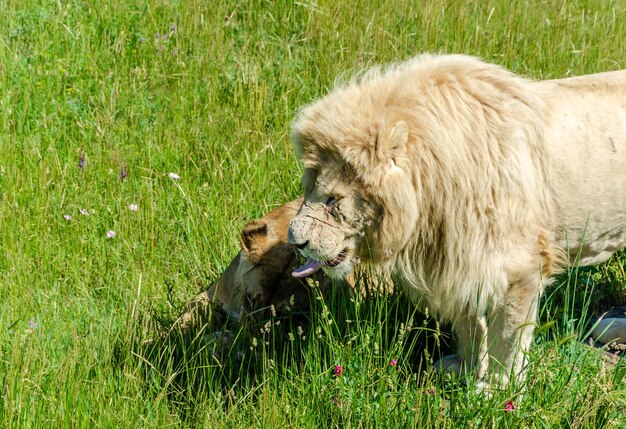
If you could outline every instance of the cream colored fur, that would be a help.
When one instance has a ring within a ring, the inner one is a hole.
[[[531,345],[538,300],[552,275],[578,256],[583,264],[598,263],[626,244],[626,70],[552,81],[533,81],[518,76],[498,66],[469,57],[457,55],[424,55],[386,69],[372,69],[303,109],[293,123],[292,139],[305,168],[303,179],[305,202],[289,228],[289,239],[307,257],[323,262],[342,260],[337,266],[323,268],[329,276],[344,277],[361,260],[394,277],[410,297],[453,325],[459,342],[458,355],[444,358],[438,365],[454,373],[472,369],[484,383],[489,383],[488,368],[506,384],[509,374],[522,375],[524,353]]]

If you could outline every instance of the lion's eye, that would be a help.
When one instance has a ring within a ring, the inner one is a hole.
[[[336,202],[336,199],[333,197],[328,197],[328,198],[325,204],[330,207],[334,206]]]

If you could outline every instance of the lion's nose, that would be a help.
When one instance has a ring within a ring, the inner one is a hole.
[[[288,239],[289,243],[290,243],[296,247],[301,250],[305,248],[308,244],[308,240],[298,240],[298,238],[294,236],[293,232],[290,227],[288,231]]]
[[[302,250],[303,249],[308,245],[308,241],[306,241],[302,243],[296,243],[295,245],[298,249]]]

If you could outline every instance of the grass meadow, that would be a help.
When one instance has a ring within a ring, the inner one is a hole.
[[[592,314],[625,302],[624,254],[618,254],[602,267],[567,272],[545,293],[525,394],[517,384],[488,398],[474,394],[470,381],[447,380],[427,370],[430,361],[454,344],[443,326],[418,313],[400,295],[360,297],[339,290],[326,299],[317,296],[310,314],[269,320],[267,324],[243,327],[232,350],[214,354],[202,342],[165,347],[149,357],[138,344],[172,321],[191,297],[214,281],[238,251],[238,235],[244,223],[299,195],[301,169],[289,143],[289,124],[299,107],[326,93],[338,75],[428,52],[464,53],[479,56],[532,78],[552,78],[626,68],[626,4],[624,0],[347,1],[109,0],[0,0],[0,428],[141,428],[164,427],[345,428],[464,427],[626,428],[626,364],[611,366],[583,342]]]

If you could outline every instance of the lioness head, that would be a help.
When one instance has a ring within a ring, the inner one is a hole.
[[[232,317],[237,320],[243,317],[269,309],[271,305],[279,312],[290,306],[297,309],[307,309],[309,302],[309,295],[306,284],[290,275],[293,269],[298,266],[297,255],[292,245],[287,242],[287,232],[289,223],[301,205],[303,200],[299,198],[275,209],[264,216],[245,225],[240,237],[241,250],[223,274],[208,291],[208,299],[216,303]]]
[[[267,316],[272,305],[277,314],[289,308],[293,311],[307,310],[311,304],[308,286],[302,279],[294,278],[291,274],[298,265],[297,253],[294,248],[287,240],[287,232],[289,223],[300,207],[303,200],[299,198],[273,210],[264,216],[245,225],[240,236],[241,250],[231,262],[228,267],[210,288],[197,295],[188,303],[184,312],[170,327],[167,335],[192,334],[213,322],[224,323],[222,316],[226,313],[231,321],[239,322],[251,316]],[[210,333],[216,339],[220,339],[222,345],[232,343],[232,332],[227,330]],[[315,280],[323,292],[327,289],[329,280],[319,275]],[[156,341],[150,338],[145,344],[152,344]]]
[[[292,140],[304,166],[303,182],[305,203],[289,226],[289,241],[300,249],[307,262],[292,274],[297,277],[305,276],[321,268],[331,277],[344,278],[361,259],[383,261],[405,246],[414,227],[417,210],[415,180],[409,170],[405,149],[412,132],[403,118],[404,112],[400,94],[381,94],[379,89],[365,82],[356,90],[351,86],[334,90],[330,95],[305,108],[295,120],[292,131]]]

